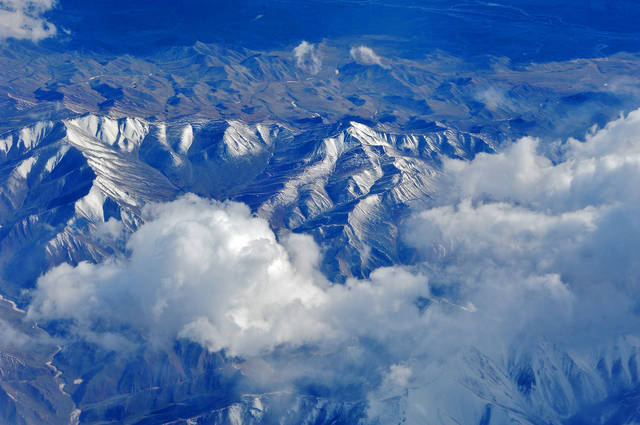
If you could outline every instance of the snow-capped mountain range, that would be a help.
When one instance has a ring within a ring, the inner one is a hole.
[[[513,5],[474,1],[460,6],[438,1],[428,7],[414,2],[340,2],[346,11],[309,40],[299,39],[335,2],[216,2],[217,14],[207,17],[214,6],[194,0],[183,17],[174,4],[148,11],[148,5],[98,1],[88,13],[79,2],[64,0],[62,9],[46,1],[0,3],[0,10],[57,25],[31,29],[34,43],[7,37],[2,31],[27,31],[29,27],[0,29],[0,424],[233,424],[628,425],[640,423],[640,339],[636,297],[638,214],[634,186],[640,183],[640,59],[631,47],[637,40],[635,26],[618,26],[619,16],[638,14],[631,2],[549,7],[536,1]],[[612,21],[591,22],[593,8],[609,10]],[[500,21],[518,43],[504,43]],[[382,21],[394,23],[385,32],[370,26]],[[298,28],[290,33],[277,31],[285,21]],[[140,21],[132,38],[130,19]],[[221,33],[211,35],[211,21]]]
[[[111,219],[122,221],[130,232],[141,223],[140,210],[146,203],[167,201],[188,192],[218,199],[230,199],[245,202],[276,229],[313,233],[319,242],[332,249],[327,266],[332,278],[364,275],[374,268],[399,262],[396,220],[410,203],[426,201],[434,189],[432,180],[442,155],[470,159],[478,152],[493,152],[492,143],[477,136],[436,125],[430,132],[421,134],[399,134],[387,133],[356,122],[343,122],[300,131],[274,122],[250,125],[237,121],[224,122],[156,123],[136,118],[113,119],[105,116],[87,115],[79,118],[54,122],[42,122],[4,135],[2,141],[2,254],[5,280],[16,285],[35,280],[45,269],[62,262],[99,261],[119,248],[103,244],[93,234],[97,225]],[[11,295],[18,296],[21,286],[17,286]],[[16,269],[25,273],[19,278]]]
[[[499,147],[491,140],[436,124],[430,130],[406,135],[388,132],[353,121],[297,129],[273,122],[249,125],[240,121],[151,122],[143,119],[87,115],[66,120],[41,122],[7,133],[1,138],[2,172],[2,261],[4,292],[17,299],[28,299],[28,284],[57,263],[100,262],[125,250],[118,236],[108,235],[108,223],[121,222],[126,232],[133,232],[144,222],[143,205],[171,200],[186,192],[246,203],[278,233],[299,232],[311,234],[324,249],[323,271],[335,282],[354,276],[365,277],[374,269],[407,260],[397,226],[407,209],[425,207],[438,192],[437,179],[444,158],[472,159],[480,152],[492,153]],[[10,351],[3,353],[3,420],[15,423],[66,423],[79,420],[83,423],[239,423],[356,423],[366,417],[367,400],[343,400],[340,396],[297,393],[289,389],[246,395],[229,389],[248,385],[241,369],[230,359],[185,341],[166,351],[144,351],[134,358],[117,358],[78,341],[61,349],[48,342],[51,352],[28,356]],[[531,351],[503,353],[498,359],[470,347],[448,362],[427,371],[429,384],[409,388],[405,394],[379,400],[383,408],[381,423],[414,422],[406,403],[425,403],[429,423],[578,423],[593,410],[610,421],[638,421],[635,403],[639,376],[637,340],[623,339],[613,346],[595,347],[591,353],[569,353],[544,342]],[[12,315],[20,317],[20,309],[11,306]]]

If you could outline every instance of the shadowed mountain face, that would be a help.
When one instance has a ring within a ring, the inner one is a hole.
[[[376,424],[638,424],[640,382],[637,286],[638,212],[640,100],[640,8],[632,1],[507,2],[270,0],[90,1],[0,2],[0,424]],[[19,36],[34,24],[14,25],[21,13],[56,26],[56,37]]]

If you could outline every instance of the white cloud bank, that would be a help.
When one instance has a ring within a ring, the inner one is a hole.
[[[55,6],[56,0],[0,0],[0,40],[9,38],[22,39],[27,39],[35,42],[56,35],[56,27],[44,18],[43,14]]]
[[[189,195],[171,203],[149,206],[145,211],[148,222],[132,235],[127,244],[130,256],[95,265],[84,263],[74,268],[66,264],[55,268],[40,279],[28,316],[34,318],[58,318],[73,319],[80,334],[111,333],[122,327],[131,327],[158,342],[182,336],[199,342],[213,350],[227,349],[234,353],[251,353],[288,341],[303,342],[323,331],[321,323],[309,322],[305,312],[324,302],[326,295],[312,280],[311,266],[305,265],[298,267],[283,245],[279,244],[265,221],[251,216],[247,206],[235,203],[223,204]],[[293,246],[304,246],[304,237],[293,236],[287,241]]]
[[[173,202],[148,206],[145,211],[148,222],[130,237],[126,246],[131,255],[96,265],[83,263],[75,267],[64,264],[53,269],[39,279],[28,313],[30,319],[70,319],[77,333],[112,348],[118,331],[132,329],[160,344],[181,337],[198,342],[212,350],[225,349],[236,355],[255,355],[272,349],[281,344],[292,346],[325,341],[340,341],[354,337],[376,335],[382,340],[420,318],[418,308],[404,308],[419,295],[429,295],[425,277],[399,269],[378,269],[368,281],[351,280],[345,285],[331,286],[317,269],[321,252],[309,236],[292,234],[279,243],[265,220],[252,216],[245,205],[231,202],[221,203],[189,195]]]
[[[640,109],[580,141],[570,140],[565,143],[560,161],[555,163],[538,153],[538,141],[524,138],[496,155],[480,154],[472,163],[449,159],[444,166],[444,174],[448,180],[444,187],[440,206],[420,213],[411,223],[410,240],[421,249],[430,268],[445,282],[456,282],[456,288],[468,293],[471,301],[483,303],[487,300],[474,298],[475,291],[484,291],[487,285],[498,285],[506,294],[517,284],[532,279],[547,288],[556,300],[570,295],[574,300],[572,316],[577,326],[587,325],[591,317],[598,317],[596,326],[632,330],[638,321],[634,311],[639,300],[634,294],[640,289],[640,259],[635,254],[640,247],[640,200],[636,194],[640,183]],[[549,308],[532,312],[540,316],[550,313]],[[562,326],[553,325],[553,330],[562,330]],[[491,307],[478,305],[478,310]],[[502,280],[494,274],[504,274]]]
[[[148,222],[128,239],[129,256],[100,264],[60,265],[39,279],[28,314],[34,318],[69,318],[86,330],[99,331],[97,324],[127,325],[151,335],[174,338],[180,336],[196,340],[214,350],[227,349],[236,354],[253,354],[280,344],[298,345],[322,340],[366,336],[384,340],[428,325],[437,311],[457,312],[474,320],[511,316],[500,331],[517,333],[530,319],[543,322],[557,314],[566,316],[579,296],[581,310],[589,305],[588,297],[604,288],[610,292],[610,310],[598,299],[602,314],[625,315],[635,306],[636,298],[628,296],[639,289],[640,260],[635,254],[640,246],[640,216],[636,188],[640,186],[640,109],[582,141],[568,140],[562,162],[555,164],[536,152],[537,141],[525,138],[496,155],[480,154],[473,162],[446,160],[441,205],[417,214],[409,223],[408,240],[422,252],[423,262],[411,270],[397,267],[379,269],[367,280],[349,279],[346,285],[329,285],[318,271],[319,249],[308,236],[292,235],[279,243],[265,220],[252,216],[245,205],[234,203],[223,203],[187,196],[171,203],[151,205],[145,211]],[[435,303],[422,314],[420,303]]]
[[[322,67],[322,60],[318,48],[315,44],[309,43],[306,41],[302,41],[299,45],[294,48],[293,53],[296,60],[296,65],[304,71],[315,75],[315,74],[319,73]]]
[[[640,109],[588,136],[585,141],[567,140],[560,161],[555,163],[537,153],[538,141],[523,138],[499,154],[479,154],[474,161],[445,160],[440,203],[417,214],[406,224],[408,241],[419,249],[423,259],[414,267],[379,268],[366,280],[349,279],[345,285],[330,285],[318,271],[319,249],[308,236],[293,235],[279,242],[264,220],[254,217],[243,204],[210,202],[193,196],[146,208],[147,222],[128,241],[129,256],[98,265],[58,266],[40,279],[27,315],[35,319],[70,319],[78,332],[109,345],[117,342],[112,335],[126,335],[122,329],[132,329],[160,342],[178,337],[189,338],[214,350],[225,349],[234,354],[249,356],[267,353],[277,347],[316,345],[340,353],[340,360],[321,370],[327,375],[349,357],[357,365],[369,365],[378,376],[379,388],[370,394],[378,400],[387,400],[427,381],[423,371],[455,356],[468,346],[499,359],[513,344],[522,347],[544,341],[573,350],[600,345],[624,335],[636,335],[640,325],[637,314],[640,289],[640,197]],[[372,416],[386,410],[371,400]]]

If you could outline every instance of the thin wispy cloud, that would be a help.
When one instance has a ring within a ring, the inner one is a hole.
[[[474,95],[474,98],[484,104],[489,110],[494,111],[501,109],[509,110],[511,109],[515,109],[514,103],[502,89],[495,87],[488,87],[477,91]]]
[[[296,60],[296,65],[301,69],[312,74],[316,74],[320,72],[322,65],[322,60],[318,51],[318,47],[314,44],[303,41],[293,49],[293,53]]]
[[[0,0],[0,40],[9,38],[18,39],[27,39],[35,42],[55,35],[57,31],[56,27],[43,16],[46,12],[54,7],[56,2],[55,0]]]

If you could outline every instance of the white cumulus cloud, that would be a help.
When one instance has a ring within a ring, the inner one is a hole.
[[[326,294],[313,282],[307,266],[296,268],[295,260],[277,240],[266,222],[251,215],[248,208],[242,204],[207,201],[191,195],[171,203],[150,206],[145,210],[148,222],[130,238],[127,244],[131,256],[111,260],[99,265],[83,263],[75,267],[63,265],[53,269],[40,279],[28,315],[32,318],[60,318],[72,320],[78,332],[85,334],[111,333],[123,327],[137,331],[157,342],[183,337],[199,342],[213,350],[227,349],[234,353],[252,353],[286,342],[301,343],[322,331],[322,323],[311,322],[304,312],[325,301]],[[291,244],[301,244],[300,236],[291,236]]]
[[[373,51],[370,47],[364,46],[358,46],[350,49],[350,55],[352,59],[361,64],[366,65],[376,65],[383,66],[382,58]]]
[[[640,109],[579,141],[571,139],[564,144],[562,157],[555,163],[538,152],[538,140],[524,138],[496,155],[481,154],[472,162],[445,160],[444,171],[447,181],[443,186],[441,205],[420,213],[410,223],[411,232],[408,237],[420,249],[431,268],[436,268],[443,281],[457,282],[458,289],[473,293],[479,287],[498,284],[498,278],[483,280],[486,274],[505,273],[505,291],[516,276],[537,280],[557,296],[568,294],[580,301],[573,313],[586,321],[593,311],[588,308],[598,308],[598,317],[609,317],[611,326],[620,327],[626,319],[635,324],[635,293],[640,287],[638,276],[640,261],[634,254],[640,247],[640,203],[636,189],[640,183]],[[605,300],[595,296],[602,292],[610,294]]]
[[[37,41],[56,35],[56,27],[44,18],[43,14],[55,6],[56,0],[0,0],[0,40],[9,38],[22,39]]]

